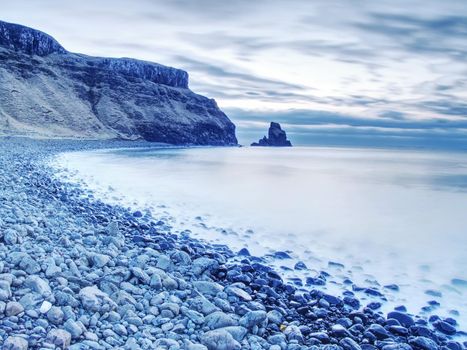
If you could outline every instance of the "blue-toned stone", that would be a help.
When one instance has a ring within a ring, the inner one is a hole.
[[[431,339],[421,336],[420,336],[410,339],[409,340],[409,344],[416,349],[425,350],[438,350],[438,347],[436,343]]]
[[[414,325],[414,321],[412,317],[405,313],[398,311],[391,311],[393,312],[389,312],[387,316],[388,319],[392,318],[398,320],[401,325],[407,327]]]

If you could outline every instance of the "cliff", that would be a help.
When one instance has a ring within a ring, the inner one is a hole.
[[[0,132],[4,134],[99,139],[140,139],[177,144],[216,145],[237,145],[234,125],[218,107],[214,100],[194,93],[188,88],[188,75],[185,71],[153,63],[127,58],[108,58],[92,57],[68,52],[49,35],[27,27],[0,21]]]

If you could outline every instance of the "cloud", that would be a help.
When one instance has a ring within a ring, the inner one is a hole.
[[[447,121],[443,119],[426,119],[418,120],[405,118],[400,113],[392,111],[382,112],[386,116],[390,114],[391,118],[359,117],[324,111],[314,110],[298,110],[276,111],[249,111],[232,108],[227,110],[230,116],[235,120],[262,121],[275,121],[291,125],[309,125],[313,126],[320,125],[330,125],[361,128],[359,127],[366,127],[381,128],[387,130],[393,129],[410,130],[440,130],[448,131],[464,129],[467,130],[467,120]]]
[[[240,143],[248,144],[262,137],[267,131],[269,121],[280,122],[294,144],[299,145],[359,146],[372,147],[423,147],[433,149],[467,149],[467,121],[447,122],[443,120],[407,120],[402,117],[382,119],[354,117],[324,111],[304,110],[294,110],[278,112],[268,112],[246,111],[238,109],[227,110],[228,115],[236,122]],[[386,111],[388,115],[394,116],[392,111]]]
[[[251,87],[259,86],[263,89],[269,89],[291,91],[303,91],[307,89],[306,87],[296,84],[260,77],[253,74],[249,74],[240,68],[234,69],[225,67],[219,64],[210,63],[183,56],[175,56],[174,60],[189,71],[201,72],[212,78],[221,79],[232,79],[238,82],[238,84],[246,84]]]
[[[403,14],[371,13],[367,21],[365,22],[356,23],[355,26],[366,32],[378,34],[390,39],[395,47],[399,47],[404,51],[406,55],[435,55],[444,57],[448,56],[452,59],[457,60],[464,60],[467,56],[467,16],[454,15],[425,18],[419,16]]]

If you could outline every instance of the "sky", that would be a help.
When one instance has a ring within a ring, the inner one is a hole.
[[[52,35],[69,51],[98,56],[129,57],[152,61],[186,70],[190,76],[190,88],[197,93],[216,99],[219,105],[236,124],[240,143],[249,144],[266,134],[269,121],[280,122],[294,144],[338,144],[387,146],[458,147],[467,148],[467,0],[229,0],[79,0],[0,0],[0,19],[33,27]]]

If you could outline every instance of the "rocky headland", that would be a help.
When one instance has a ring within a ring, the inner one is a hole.
[[[292,147],[291,141],[287,140],[286,131],[282,130],[280,124],[275,122],[271,122],[270,127],[268,131],[268,137],[265,136],[257,142],[252,143],[251,146],[280,147]]]
[[[235,126],[219,108],[214,100],[194,93],[188,87],[188,75],[185,71],[153,63],[127,58],[109,58],[93,57],[69,52],[49,35],[27,27],[0,21],[0,133],[8,135],[19,135],[68,138],[145,140],[175,144],[216,145],[236,145]]]
[[[458,330],[454,319],[433,316],[428,319],[407,313],[403,305],[386,315],[380,311],[381,303],[360,300],[351,290],[340,297],[318,290],[315,286],[326,284],[327,274],[307,279],[305,287],[284,282],[283,278],[260,257],[251,256],[245,248],[235,254],[227,246],[211,244],[191,238],[188,232],[175,235],[168,223],[145,212],[106,204],[78,185],[63,182],[48,163],[51,157],[65,151],[115,147],[147,147],[147,143],[60,141],[1,138],[0,144],[0,343],[5,350],[48,349],[148,349],[229,350],[250,349],[289,350],[463,350],[466,346],[455,337],[465,337],[466,333]],[[370,288],[362,292],[384,300],[383,290]],[[290,259],[286,252],[276,252],[277,259]],[[297,271],[310,268],[299,262],[294,266]]]

